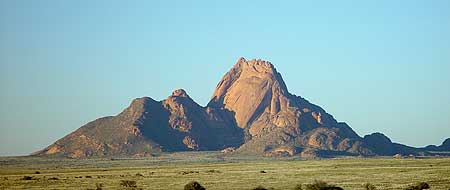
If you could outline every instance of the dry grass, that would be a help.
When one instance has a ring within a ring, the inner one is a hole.
[[[361,190],[366,189],[364,184],[371,183],[378,189],[403,189],[418,182],[427,182],[434,189],[448,189],[450,185],[450,159],[446,158],[420,159],[406,159],[374,158],[370,159],[356,158],[317,160],[307,160],[285,159],[280,160],[251,158],[245,159],[239,157],[229,158],[217,153],[188,153],[184,154],[171,154],[165,157],[136,160],[109,159],[75,160],[64,159],[60,160],[40,158],[0,158],[0,189],[96,189],[100,183],[102,189],[121,189],[121,180],[135,181],[139,188],[146,189],[182,189],[189,181],[200,181],[205,188],[211,190],[240,189],[252,189],[258,186],[268,187],[276,189],[292,189],[299,184],[309,184],[317,180],[321,180],[348,190]],[[31,180],[23,180],[25,176],[30,176]],[[35,173],[40,170],[40,174]]]

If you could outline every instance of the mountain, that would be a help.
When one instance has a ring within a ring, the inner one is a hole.
[[[34,155],[50,155],[74,158],[122,156],[132,156],[136,157],[149,156],[165,151],[213,150],[221,149],[232,146],[239,146],[243,141],[242,130],[234,126],[233,119],[221,114],[227,112],[222,112],[218,113],[215,109],[202,107],[193,101],[184,90],[179,89],[174,91],[171,96],[162,101],[158,102],[148,97],[139,98],[132,101],[131,105],[119,114],[115,116],[102,118],[96,120],[85,125],[46,148],[33,154]]]
[[[430,145],[424,148],[423,149],[423,150],[430,151],[450,151],[450,138],[447,138],[440,146]]]
[[[244,58],[240,58],[233,68],[227,73],[219,83],[208,106],[215,108],[223,108],[233,113],[238,127],[243,129],[245,136],[246,143],[239,148],[239,152],[253,153],[267,155],[292,155],[303,152],[303,155],[320,156],[337,152],[352,155],[373,155],[372,151],[365,146],[361,139],[347,124],[338,122],[333,117],[318,106],[311,103],[301,97],[290,94],[281,76],[270,62],[259,60],[246,61]]]
[[[69,157],[74,158],[123,156],[151,156],[162,152],[185,151],[217,150],[237,148],[235,152],[242,154],[253,154],[267,156],[332,157],[341,155],[354,156],[364,156],[406,154],[425,154],[430,151],[450,150],[450,139],[439,147],[415,148],[391,142],[389,138],[380,133],[375,133],[362,138],[345,123],[336,121],[333,117],[323,109],[301,97],[290,93],[280,74],[270,62],[254,59],[248,61],[240,57],[230,71],[226,73],[217,86],[207,106],[203,107],[194,102],[183,89],[176,90],[166,100],[156,101],[148,97],[139,98],[132,101],[131,105],[118,115],[98,119],[85,125],[46,148],[33,154]]]

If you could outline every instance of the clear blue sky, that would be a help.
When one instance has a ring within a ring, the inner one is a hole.
[[[450,136],[450,1],[440,0],[307,1],[183,1],[95,1],[89,0],[65,1],[50,1],[0,0],[0,155],[24,155],[43,148],[84,124],[99,117],[117,114],[128,105],[133,98],[147,96],[160,100],[166,98],[174,89],[183,88],[201,105],[206,105],[216,85],[224,73],[242,56],[248,59],[259,58],[271,61],[282,74],[291,93],[300,95],[321,106],[340,121],[345,121],[361,136],[378,131],[388,135],[393,141],[415,146],[438,144]]]

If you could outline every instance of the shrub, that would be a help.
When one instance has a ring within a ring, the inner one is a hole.
[[[267,189],[261,186],[258,186],[258,187],[251,189],[254,190],[267,190]]]
[[[35,174],[40,174],[40,171],[36,171]]]
[[[273,190],[273,188],[268,188],[270,189],[265,188],[262,186],[258,186],[258,187],[251,189],[254,190]]]
[[[193,181],[191,182],[190,182],[184,186],[184,190],[205,190],[205,188],[198,183],[199,182]]]
[[[367,184],[364,184],[364,188],[367,190],[376,190],[376,187],[373,185],[369,183],[365,183]]]
[[[300,183],[298,186],[297,184],[294,188],[294,190],[302,190],[302,185]]]
[[[121,180],[120,185],[124,187],[130,187],[134,188],[137,187],[136,182],[137,181],[125,180]]]
[[[309,184],[305,185],[305,189],[303,190],[343,190],[343,188],[328,184],[326,182],[320,181],[316,181],[312,184]]]
[[[30,176],[25,176],[21,179],[24,180],[34,180],[34,178]]]
[[[103,184],[101,183],[96,183],[96,190],[102,190],[103,188]]]
[[[410,187],[405,188],[405,190],[419,190],[428,189],[430,188],[428,184],[429,183],[423,182],[419,182],[421,183],[418,183],[414,185],[408,186]]]
[[[209,170],[205,172],[207,173],[222,173],[220,171],[212,169],[213,170]]]
[[[183,172],[179,172],[179,174],[184,175],[196,173],[199,173],[199,171],[181,171]]]

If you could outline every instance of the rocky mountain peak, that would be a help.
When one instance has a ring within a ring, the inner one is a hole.
[[[135,107],[136,106],[141,106],[146,105],[144,104],[152,99],[148,97],[140,97],[142,98],[137,98],[133,99],[130,105],[130,106],[134,107],[133,106]]]
[[[385,135],[382,133],[377,132],[373,133],[369,135],[365,135],[364,138],[367,141],[372,141],[380,143],[386,143],[384,144],[392,143],[392,141]]]
[[[149,104],[154,104],[157,102],[151,98],[147,97],[143,97],[141,98],[137,98],[133,100],[128,108],[126,108],[124,112],[121,113],[124,114],[130,114],[134,115],[143,113],[144,111],[145,113],[146,106],[147,108]]]
[[[441,147],[446,147],[450,148],[450,138],[448,138],[442,143]]]
[[[276,69],[275,68],[272,64],[271,62],[259,59],[253,59],[248,61],[244,58],[242,57],[238,59],[238,60],[234,67],[246,72],[263,73],[269,73],[273,74],[276,73]]]
[[[178,89],[174,91],[173,91],[171,96],[176,97],[189,97],[185,90],[183,89]]]
[[[253,59],[249,61],[245,60],[245,58],[239,58],[237,62],[231,70],[227,72],[217,86],[208,107],[223,107],[235,114],[236,121],[239,127],[244,128],[249,126],[264,113],[267,112],[272,116],[283,110],[287,109],[288,99],[287,100],[288,93],[287,88],[281,76],[270,62],[257,59]]]

